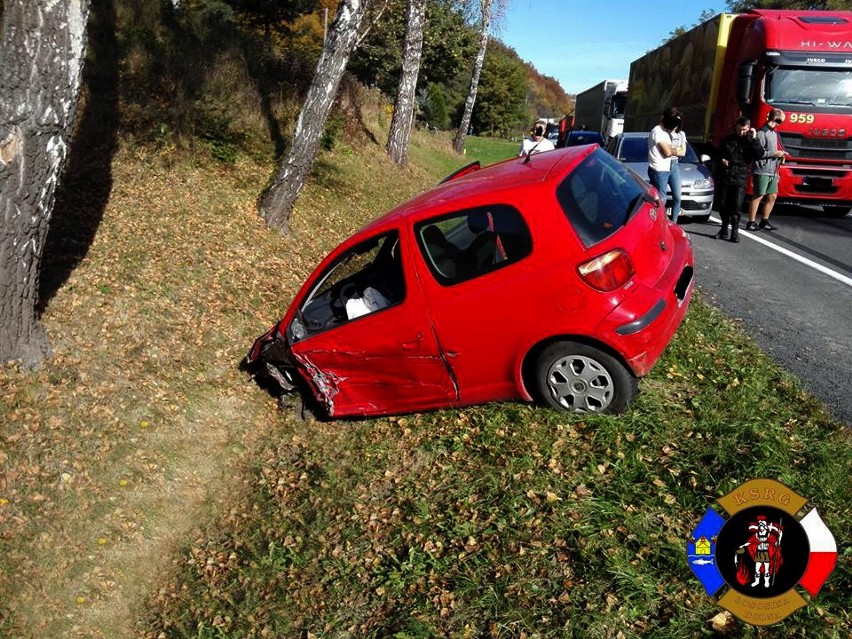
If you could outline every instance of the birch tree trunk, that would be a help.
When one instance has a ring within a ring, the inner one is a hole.
[[[475,61],[471,83],[461,122],[454,141],[454,150],[461,155],[463,151],[465,138],[470,125],[480,77],[488,43],[493,0],[481,0],[481,15],[482,19],[480,33],[480,42],[478,51]]]
[[[402,73],[398,87],[397,97],[387,145],[388,154],[396,164],[403,166],[407,165],[409,145],[415,109],[415,95],[421,60],[426,19],[426,0],[409,0],[409,9],[403,56]]]
[[[0,215],[3,221],[0,227],[0,361],[16,360],[27,366],[34,366],[51,353],[48,338],[37,317],[40,264],[54,202],[56,186],[65,164],[68,143],[76,114],[86,47],[86,33],[89,11],[88,0],[55,0],[50,2],[27,0],[7,0],[3,5],[2,46],[0,50]]]
[[[365,12],[365,6],[368,0],[341,0],[335,19],[329,30],[308,94],[297,121],[290,150],[279,166],[274,182],[261,198],[260,214],[271,227],[286,232],[294,204],[306,181],[319,150],[323,130],[348,61],[356,45],[359,28]]]

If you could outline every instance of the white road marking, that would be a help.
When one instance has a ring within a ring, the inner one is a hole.
[[[848,286],[852,287],[852,278],[846,276],[811,260],[790,250],[777,245],[762,238],[754,233],[741,229],[740,235],[764,245],[776,251],[824,274]],[[710,219],[721,225],[721,220],[712,215]]]

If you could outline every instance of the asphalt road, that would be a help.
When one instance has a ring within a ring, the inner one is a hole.
[[[741,233],[741,244],[713,239],[719,228],[718,213],[706,224],[681,219],[692,240],[696,258],[696,282],[705,297],[728,316],[742,320],[743,327],[772,358],[803,381],[804,386],[825,404],[830,412],[848,426],[852,427],[852,393],[849,388],[852,371],[852,213],[843,218],[822,217],[818,209],[799,207],[776,207],[771,219],[779,228],[774,232]],[[800,256],[812,264],[799,262],[794,256]]]

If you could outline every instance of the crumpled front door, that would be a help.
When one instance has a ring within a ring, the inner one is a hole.
[[[401,304],[353,320],[344,325],[312,336],[293,345],[291,350],[300,367],[300,371],[314,390],[318,400],[332,416],[389,414],[450,405],[457,399],[456,386],[441,355],[419,291],[416,287],[411,287],[407,298]]]

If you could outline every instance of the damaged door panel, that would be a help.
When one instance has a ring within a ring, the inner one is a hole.
[[[422,318],[418,320],[410,311],[416,303],[401,305],[361,318],[351,323],[295,344],[291,350],[300,370],[329,414],[373,414],[403,412],[416,408],[424,404],[449,405],[457,399],[456,389],[429,327]]]
[[[300,306],[288,331],[292,341],[290,350],[300,372],[330,415],[391,413],[413,409],[423,404],[446,405],[457,400],[457,390],[438,347],[418,282],[407,276],[409,253],[397,230],[359,243],[328,265]]]

